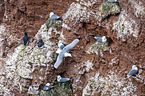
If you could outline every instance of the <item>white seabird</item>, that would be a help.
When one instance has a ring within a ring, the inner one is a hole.
[[[70,80],[70,78],[62,78],[59,74],[57,77],[57,81],[60,82],[66,82]]]
[[[57,60],[54,65],[54,68],[57,69],[61,63],[63,59],[65,53],[67,52],[75,46],[79,41],[79,39],[75,39],[73,42],[63,48],[63,49],[60,53],[57,58]]]
[[[98,40],[96,41],[104,42],[108,41],[107,40],[106,36],[102,36],[104,37],[93,37]]]
[[[133,64],[132,68],[127,76],[129,79],[129,77],[135,75],[138,71],[138,69],[135,64],[134,66]]]
[[[46,91],[51,89],[50,84],[51,83],[48,83],[43,87],[44,88],[42,89]]]
[[[63,19],[61,17],[57,15],[52,12],[50,12],[50,19],[56,19],[54,20]]]

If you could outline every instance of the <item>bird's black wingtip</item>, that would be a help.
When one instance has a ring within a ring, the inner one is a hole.
[[[53,68],[54,72],[56,69],[54,66]]]
[[[80,35],[77,39],[81,40],[79,39],[81,39]]]

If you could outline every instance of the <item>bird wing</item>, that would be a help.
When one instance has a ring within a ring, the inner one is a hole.
[[[65,82],[70,80],[70,78],[61,78],[59,82]]]
[[[53,15],[49,18],[52,19],[60,19],[61,17],[57,15]]]
[[[102,41],[102,37],[93,37],[98,40],[97,41],[103,42]]]
[[[128,76],[132,76],[136,74],[137,72],[137,70],[131,69],[128,75]]]
[[[45,85],[43,88],[43,90],[47,90],[52,89],[50,87]]]
[[[61,63],[63,59],[64,55],[65,52],[63,51],[61,51],[57,58],[57,60],[54,65],[54,69],[55,67],[57,69]]]
[[[75,46],[79,41],[79,39],[75,39],[73,42],[63,48],[63,51],[67,52]]]

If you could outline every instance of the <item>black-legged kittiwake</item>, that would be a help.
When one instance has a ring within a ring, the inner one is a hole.
[[[63,49],[59,54],[57,58],[57,60],[54,65],[54,68],[57,69],[63,60],[64,54],[74,47],[79,41],[79,39],[75,39],[73,42],[63,48]]]
[[[66,82],[70,80],[70,78],[62,78],[59,74],[57,77],[57,81],[60,82]]]
[[[39,39],[39,42],[37,44],[38,47],[42,47],[44,44],[43,40],[41,39]]]
[[[132,68],[127,76],[127,77],[134,76],[138,71],[138,69],[136,65],[133,65]]]
[[[119,0],[107,0],[110,2],[119,2]]]
[[[26,32],[24,32],[23,43],[25,45],[29,44],[28,43],[29,38]]]
[[[50,84],[51,83],[48,83],[43,87],[44,88],[42,89],[46,91],[51,89]]]
[[[58,20],[63,19],[61,17],[57,15],[52,12],[50,12],[50,19],[53,19]]]
[[[96,41],[104,42],[108,41],[107,40],[106,36],[102,36],[104,37],[93,37],[98,40]]]
[[[60,16],[56,15],[52,12],[50,12],[49,16],[50,14],[50,18],[46,21],[46,24],[47,28],[54,27],[60,27],[61,29],[63,22],[63,20]]]

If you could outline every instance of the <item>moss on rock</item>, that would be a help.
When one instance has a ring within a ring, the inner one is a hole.
[[[94,54],[99,55],[103,57],[103,51],[108,51],[109,50],[108,43],[106,42],[99,42],[97,41],[96,43],[92,44],[86,52],[90,54],[93,53],[93,54],[96,53]]]
[[[43,39],[44,43],[45,43],[43,48],[41,48],[37,47],[35,43],[33,42],[26,46],[21,45],[17,47],[14,49],[14,53],[8,55],[5,66],[4,66],[6,77],[11,83],[13,85],[9,86],[12,91],[14,87],[15,88],[20,92],[23,91],[24,87],[26,90],[26,88],[31,85],[25,84],[26,80],[30,80],[29,81],[33,80],[33,79],[37,81],[37,87],[39,86],[40,82],[45,80],[47,74],[45,74],[45,73],[50,71],[52,67],[50,63],[55,59],[54,56],[55,51],[57,48],[57,47],[56,43],[50,41],[52,30],[53,32],[53,28],[48,30],[45,24],[43,24],[38,32],[35,37],[38,41],[39,40],[39,36]],[[39,68],[39,74],[35,75],[35,70],[36,72]],[[24,82],[19,83],[21,79],[24,79]],[[37,94],[33,92],[37,92],[37,90],[33,90],[35,91],[29,93]],[[17,87],[19,88],[16,88]]]
[[[142,16],[141,17],[145,15],[145,7],[144,7],[142,2],[140,1],[138,2],[140,3],[138,3],[133,0],[129,0],[129,2],[130,2],[132,7],[135,9],[135,13],[133,13],[137,16],[136,17]]]
[[[133,85],[132,82],[128,82],[126,83],[123,79],[118,77],[115,73],[111,72],[105,77],[103,77],[98,74],[100,73],[96,73],[96,75],[89,80],[86,86],[83,90],[83,96],[97,96],[97,94],[100,94],[101,96],[108,95],[115,96],[119,95],[121,96],[134,95],[134,93],[136,90],[136,86]]]
[[[108,1],[106,2],[105,2],[100,5],[98,11],[97,9],[96,15],[97,21],[101,21],[105,18],[110,15],[114,15],[118,13],[120,13],[121,9],[120,11],[120,8],[117,3],[113,3]]]
[[[132,35],[136,38],[138,37],[139,29],[139,25],[135,22],[136,21],[131,18],[127,16],[129,15],[124,11],[126,10],[122,11],[120,15],[119,16],[119,20],[113,24],[113,29],[117,31],[117,35],[118,39],[120,38],[124,41],[126,41],[129,36]]]
[[[53,85],[54,86],[51,90],[45,91],[42,90],[40,93],[40,96],[71,96],[73,93],[72,86],[70,82],[60,83],[58,83],[58,82]]]

